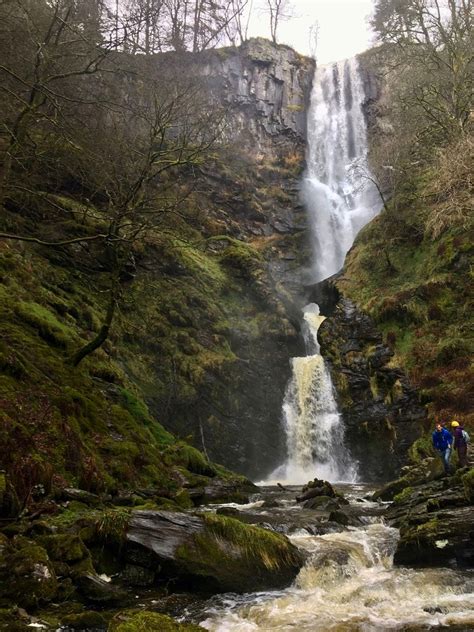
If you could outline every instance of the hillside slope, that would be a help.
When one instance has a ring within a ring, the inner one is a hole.
[[[353,300],[372,317],[384,336],[386,342],[395,352],[393,363],[403,367],[420,392],[423,402],[427,404],[430,416],[447,422],[454,417],[473,424],[474,370],[473,364],[474,338],[473,304],[474,294],[473,270],[474,234],[474,215],[472,211],[472,172],[473,142],[468,136],[438,154],[428,167],[415,167],[382,213],[360,233],[347,258],[343,276],[337,283],[342,293]]]

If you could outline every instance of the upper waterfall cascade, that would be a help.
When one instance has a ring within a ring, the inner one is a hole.
[[[313,249],[313,261],[310,280],[314,283],[321,281],[336,273],[342,268],[345,256],[360,229],[380,211],[381,201],[367,163],[367,126],[362,106],[365,99],[364,84],[356,58],[316,69],[308,118],[308,133],[307,172],[303,183],[302,194],[310,221]]]
[[[333,275],[342,268],[345,256],[360,229],[380,211],[381,202],[367,163],[367,131],[363,108],[365,97],[364,86],[357,60],[351,59],[316,69],[308,120],[307,172],[302,187],[302,196],[309,216],[312,238],[313,261],[311,266],[310,283],[317,283]],[[317,476],[332,481],[355,481],[357,470],[344,443],[344,428],[342,419],[338,411],[329,370],[319,352],[317,332],[324,317],[320,315],[318,305],[310,304],[304,310],[303,332],[305,339],[307,356],[292,359],[293,374],[287,388],[283,405],[283,412],[287,441],[287,462],[270,476],[291,483],[303,483]]]

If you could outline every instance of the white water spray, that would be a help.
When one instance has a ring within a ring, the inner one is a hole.
[[[380,211],[381,203],[367,164],[367,129],[362,107],[365,97],[363,83],[356,58],[316,69],[308,120],[308,167],[302,190],[303,199],[309,216],[312,235],[313,257],[310,282],[317,283],[333,275],[342,268],[345,256],[359,230]],[[319,351],[317,332],[324,317],[320,315],[318,305],[312,304],[304,309],[303,331],[308,355],[292,359],[293,374],[286,391],[283,407],[283,414],[287,439],[287,462],[273,473],[270,478],[296,484],[304,483],[315,477],[323,478],[332,482],[356,480],[357,471],[344,444],[344,429],[342,419],[337,409],[330,373]]]
[[[342,268],[345,256],[360,229],[381,210],[381,202],[367,163],[367,128],[362,106],[365,99],[364,85],[356,58],[316,69],[308,120],[308,167],[302,190],[303,199],[309,215],[313,247],[312,284],[321,281],[336,273]]]

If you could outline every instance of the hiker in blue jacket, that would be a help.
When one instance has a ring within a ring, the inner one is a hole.
[[[445,474],[450,474],[450,464],[449,464],[453,442],[453,438],[450,432],[439,423],[437,423],[435,429],[432,434],[432,440],[434,448],[438,451],[443,463]]]

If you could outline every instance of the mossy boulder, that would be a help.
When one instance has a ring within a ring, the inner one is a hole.
[[[465,495],[468,501],[474,504],[474,469],[471,469],[462,476],[462,481]]]
[[[461,475],[412,486],[407,486],[395,496],[394,503],[387,509],[386,518],[390,524],[400,529],[400,538],[394,558],[395,563],[407,565],[429,565],[438,566],[445,565],[472,566],[474,562],[474,549],[472,535],[472,505],[465,495]]]
[[[78,535],[72,534],[57,534],[39,537],[39,541],[43,547],[47,550],[49,558],[56,562],[74,563],[84,559],[90,557],[89,551]]]
[[[15,603],[25,608],[34,608],[51,601],[56,597],[59,587],[53,565],[45,549],[32,542],[22,541],[20,549],[11,547],[5,551],[0,561],[0,602],[9,605]]]
[[[303,563],[303,556],[289,541],[285,536],[254,526],[244,524],[232,518],[210,514],[201,515],[163,511],[134,511],[131,516],[126,537],[126,556],[155,570],[158,577],[164,579],[177,578],[177,584],[194,586],[205,592],[244,592],[288,586],[295,577]]]
[[[92,611],[81,612],[81,613],[66,615],[61,620],[61,625],[69,629],[76,630],[106,629],[106,620],[100,613]]]
[[[168,616],[152,612],[126,612],[120,613],[114,617],[108,628],[109,632],[201,632],[204,628],[194,624],[190,624],[178,623]]]

